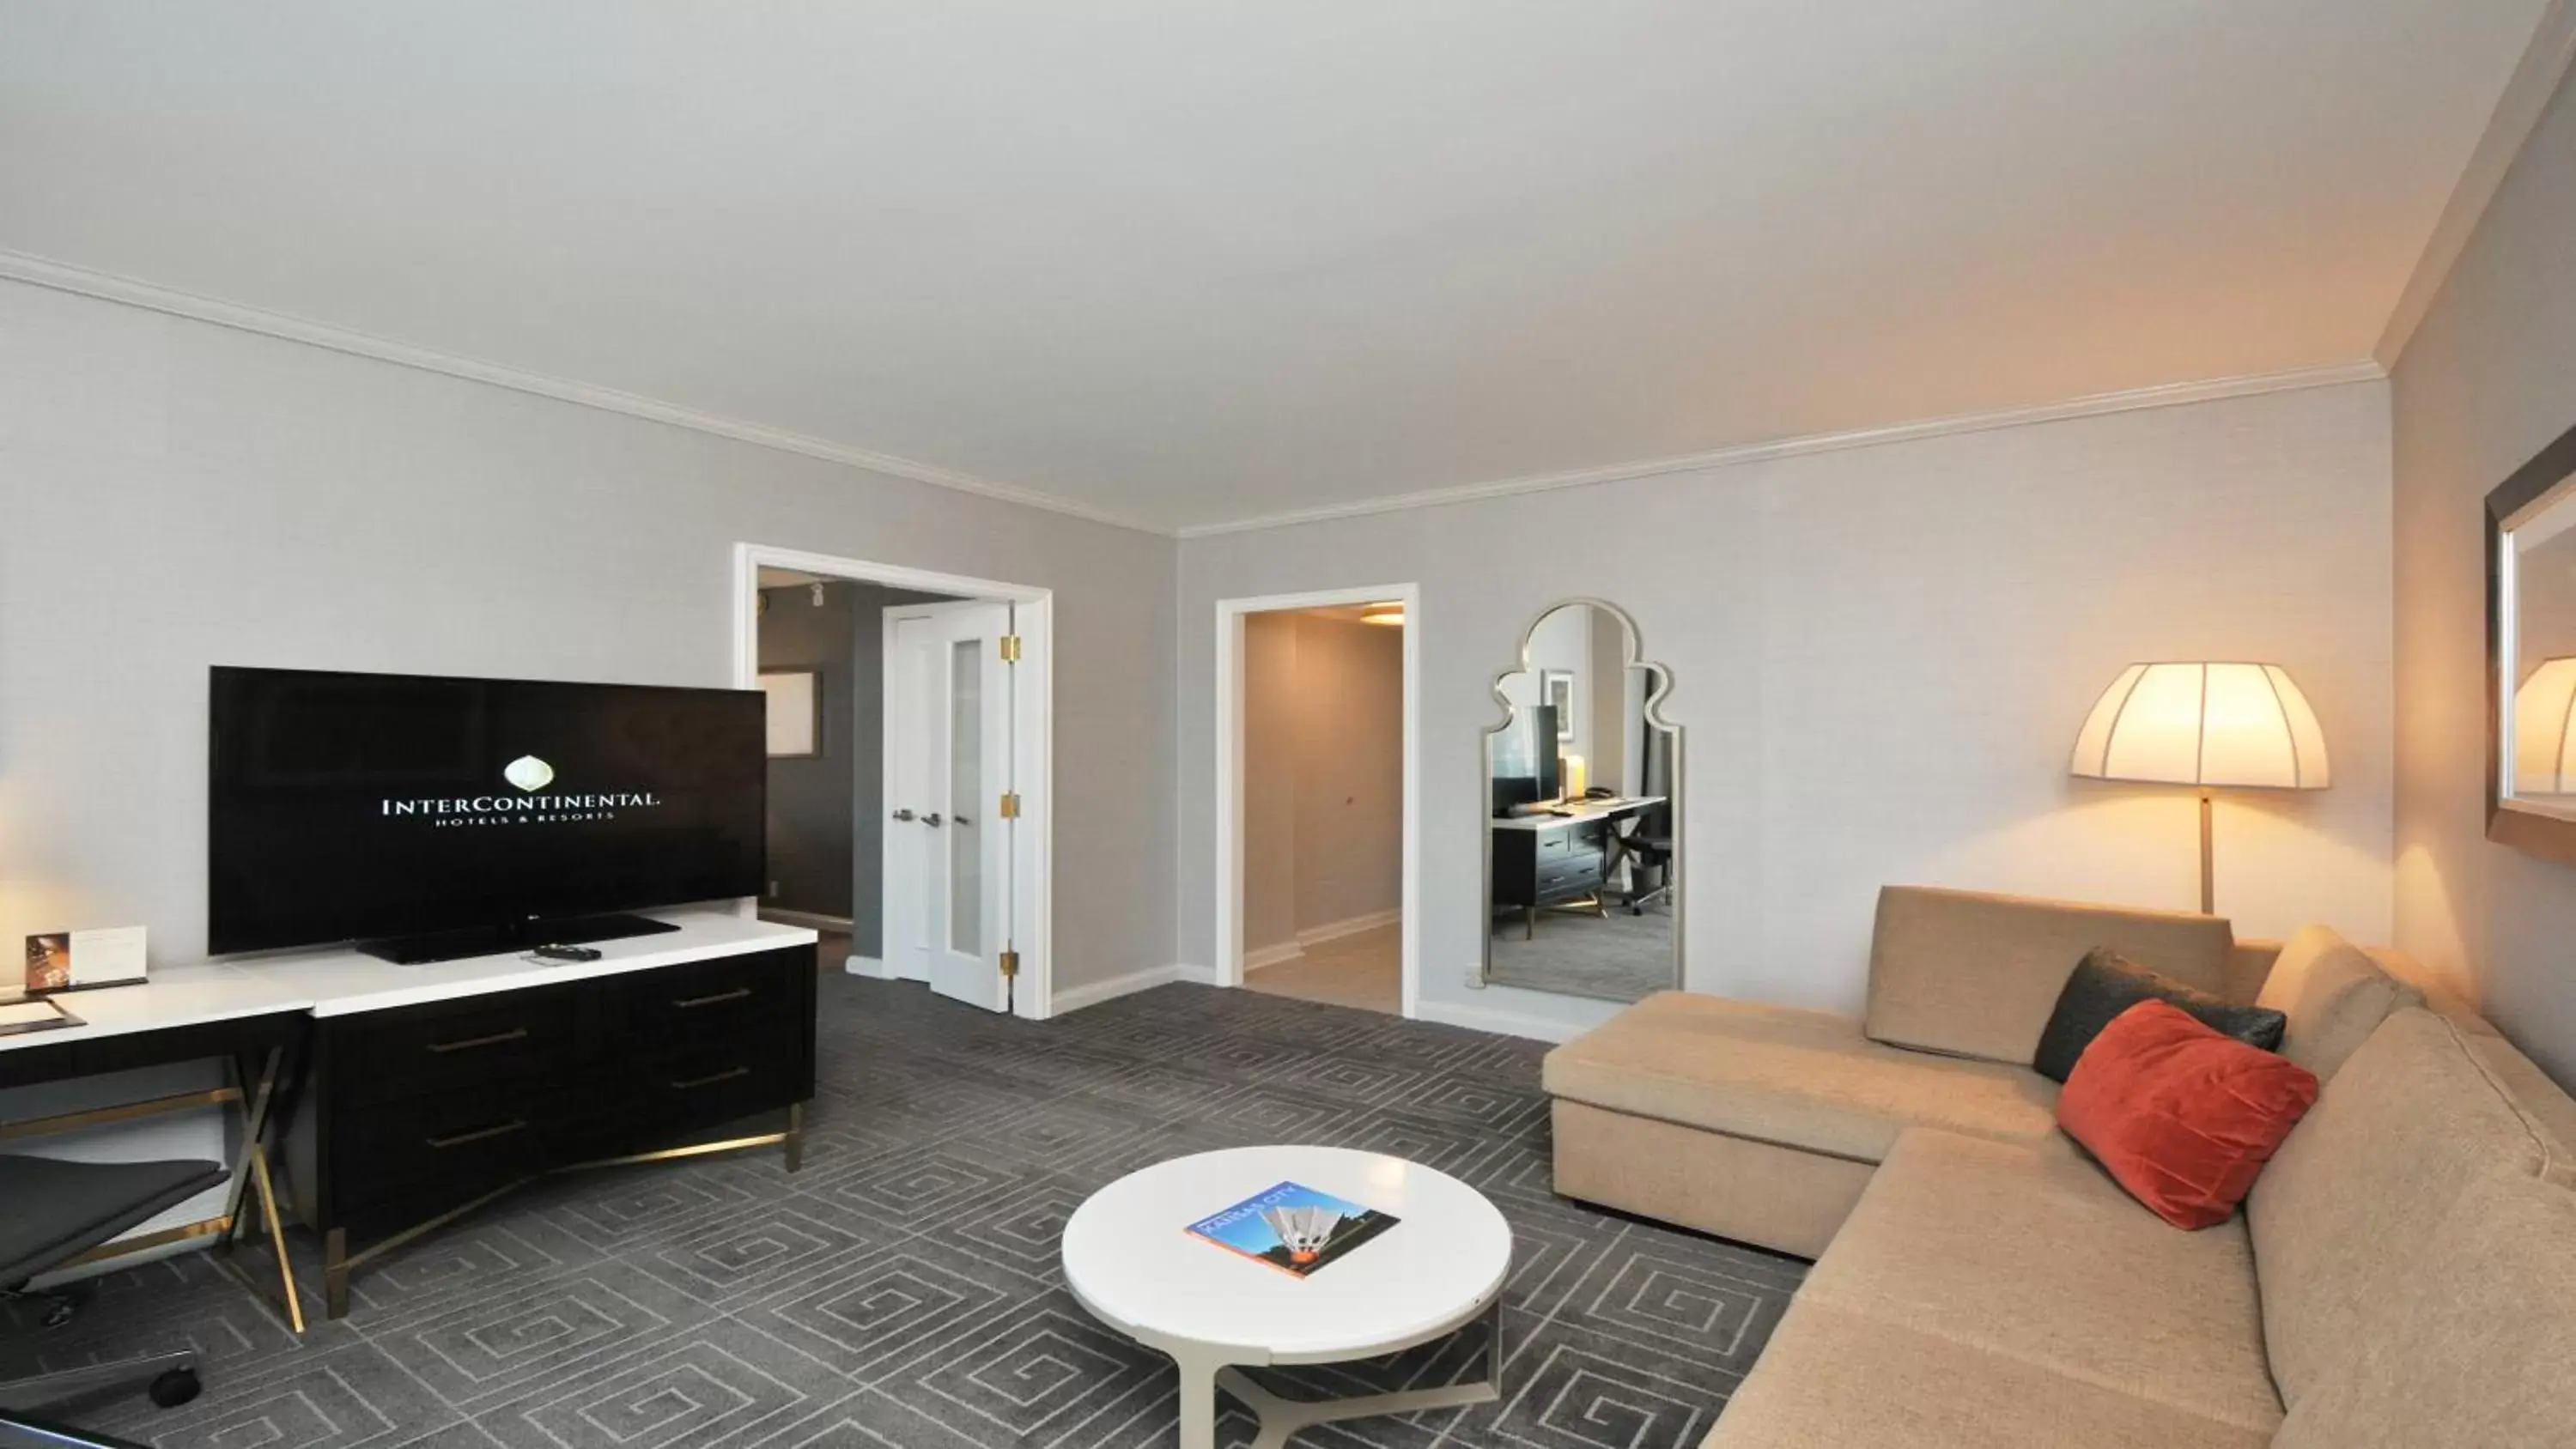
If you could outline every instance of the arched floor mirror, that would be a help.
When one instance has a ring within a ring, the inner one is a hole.
[[[1603,601],[1577,598],[1545,610],[1524,635],[1517,667],[1498,674],[1492,690],[1507,717],[1483,738],[1489,794],[1483,983],[1628,1002],[1681,984],[1681,731],[1660,717],[1670,678],[1663,666],[1643,659],[1637,626],[1624,610]]]

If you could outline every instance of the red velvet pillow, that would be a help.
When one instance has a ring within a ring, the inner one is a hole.
[[[2316,1099],[2320,1084],[2312,1073],[2279,1056],[2230,1038],[2164,1001],[2149,999],[2127,1008],[2083,1050],[2058,1101],[2057,1120],[2138,1201],[2178,1228],[2196,1229],[2224,1222],[2249,1190],[2261,1168]]]

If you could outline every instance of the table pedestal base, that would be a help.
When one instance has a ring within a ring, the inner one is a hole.
[[[1501,1311],[1499,1298],[1488,1314],[1489,1330],[1484,1381],[1332,1399],[1304,1400],[1284,1398],[1262,1387],[1237,1367],[1175,1355],[1180,1377],[1180,1438],[1182,1449],[1213,1449],[1215,1438],[1215,1390],[1220,1388],[1252,1410],[1261,1427],[1250,1449],[1284,1449],[1295,1432],[1316,1424],[1437,1409],[1462,1408],[1499,1399],[1502,1358]]]

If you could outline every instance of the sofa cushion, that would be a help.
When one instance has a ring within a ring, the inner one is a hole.
[[[2269,1433],[2282,1415],[2266,1366],[2252,1254],[2241,1219],[2198,1233],[2178,1233],[2136,1204],[2062,1136],[2032,1145],[1979,1141],[1937,1131],[1910,1131],[1901,1138],[1803,1288],[1801,1297],[1861,1314],[2256,1434]]]
[[[2341,1360],[2294,1408],[2274,1442],[2281,1449],[2405,1449],[2438,1444],[2478,1445],[2485,1449],[2544,1449],[2576,1438],[2576,1195],[2560,1185],[2516,1174],[2494,1173],[2470,1181],[2412,1266],[2402,1290],[2409,1316],[2403,1334],[2355,1336]]]
[[[2423,993],[2382,969],[2369,955],[2327,927],[2313,925],[2299,930],[2283,947],[2256,1000],[2259,1006],[2283,1012],[2287,1019],[2280,1052],[2325,1080],[2398,1008],[2423,1005]]]
[[[1547,1054],[1542,1084],[1553,1095],[1634,1115],[1872,1163],[1882,1158],[1907,1126],[1925,1125],[2002,1140],[2031,1141],[2051,1135],[2058,1087],[2026,1069],[1901,1050],[1868,1041],[1851,1018],[1678,991],[1648,997],[1591,1032]]]
[[[2564,1179],[2571,1169],[2561,1149],[2517,1103],[2471,1049],[2459,1027],[2424,1009],[2406,1008],[2389,1017],[2326,1084],[2316,1104],[2279,1150],[2248,1196],[2246,1212],[2261,1282],[2265,1334],[2275,1381],[2291,1406],[2324,1382],[2356,1341],[2398,1337],[2420,1301],[2408,1287],[2412,1260],[2449,1213],[2467,1183],[2491,1171]]]
[[[2109,947],[2139,964],[2215,995],[2225,991],[2233,934],[2225,919],[1916,887],[1890,886],[1879,894],[1864,1030],[1882,1043],[2028,1066],[2063,985],[2079,961],[2095,947]]]
[[[1770,1339],[1761,1357],[1722,1411],[1701,1449],[2104,1449],[2262,1449],[2270,1435],[2048,1370],[2038,1364],[1814,1300],[1801,1294]]]
[[[2140,966],[2106,947],[2087,953],[2067,978],[2035,1050],[2033,1066],[2041,1075],[2064,1084],[2090,1042],[2126,1009],[2140,1001],[2152,999],[2171,1003],[2221,1033],[2268,1051],[2277,1049],[2287,1020],[2280,1012],[2234,1002]]]
[[[2319,1086],[2313,1074],[2273,1053],[2229,1037],[2165,1001],[2150,999],[2135,1004],[2094,1039],[2060,1097],[2057,1120],[2133,1198],[2177,1228],[2198,1231],[2230,1219],[2263,1166],[2315,1099]]]

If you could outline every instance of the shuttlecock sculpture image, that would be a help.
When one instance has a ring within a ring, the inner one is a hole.
[[[1292,1261],[1300,1264],[1312,1262],[1343,1220],[1343,1214],[1330,1208],[1302,1206],[1266,1208],[1261,1212],[1262,1218],[1288,1250]]]

